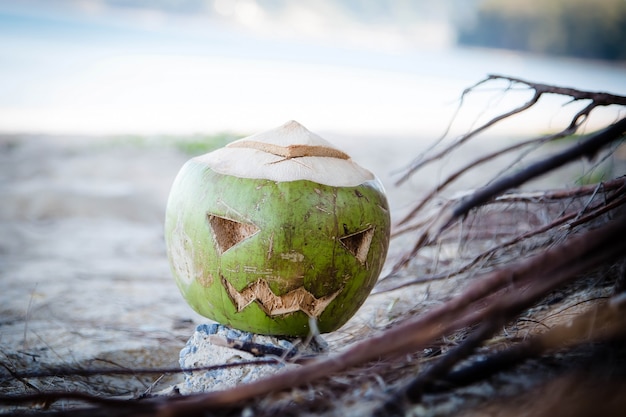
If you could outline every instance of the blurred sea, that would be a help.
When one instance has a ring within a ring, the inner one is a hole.
[[[294,118],[312,130],[364,136],[435,136],[444,131],[464,89],[493,73],[545,83],[626,95],[626,65],[529,55],[503,51],[403,45],[386,47],[384,43],[352,43],[311,37],[266,35],[214,21],[194,22],[182,19],[167,22],[139,22],[85,14],[39,13],[28,9],[0,9],[0,133],[105,134],[182,134],[223,131],[246,133],[272,128]],[[520,104],[529,97],[528,91],[502,91],[508,84],[493,84],[466,101],[457,121],[461,130]],[[555,129],[585,103],[566,104],[566,100],[547,101],[543,110],[505,126],[508,135]],[[598,115],[597,124],[617,117],[611,109]],[[385,33],[372,30],[371,39],[384,38]]]

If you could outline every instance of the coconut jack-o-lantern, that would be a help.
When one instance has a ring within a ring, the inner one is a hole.
[[[372,173],[356,164],[347,155],[296,122],[292,121],[278,128],[239,140],[212,152],[189,160],[181,169],[172,186],[166,211],[165,236],[171,269],[182,295],[194,310],[205,317],[240,330],[269,335],[301,336],[309,333],[309,318],[315,319],[321,333],[336,330],[354,314],[369,294],[381,271],[388,248],[390,223],[388,205],[381,183]]]

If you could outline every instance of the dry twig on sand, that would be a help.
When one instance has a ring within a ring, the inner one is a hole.
[[[521,106],[507,113],[495,117],[479,127],[463,135],[441,151],[433,151],[433,155],[422,155],[409,166],[397,183],[404,182],[419,169],[428,164],[438,161],[461,145],[505,119],[529,109],[538,103],[540,98],[546,94],[556,94],[570,97],[572,101],[589,100],[589,104],[573,116],[569,125],[557,133],[530,139],[491,152],[451,173],[430,192],[402,219],[398,223],[394,236],[420,230],[420,234],[411,251],[407,252],[394,266],[392,274],[407,264],[423,246],[432,242],[456,220],[466,215],[471,209],[479,206],[500,195],[504,192],[580,158],[592,158],[602,149],[614,142],[621,139],[626,131],[626,118],[621,119],[610,126],[583,139],[569,148],[528,166],[513,174],[493,179],[490,184],[475,191],[469,196],[438,210],[439,214],[425,222],[419,215],[430,202],[442,191],[463,175],[500,156],[533,145],[540,145],[575,133],[596,108],[614,105],[626,106],[626,97],[606,93],[585,91],[530,82],[517,78],[491,75],[464,91],[461,98],[461,106],[465,96],[481,85],[494,80],[505,80],[510,84],[509,89],[514,85],[522,85],[535,92],[533,97]],[[417,223],[410,223],[417,218]]]

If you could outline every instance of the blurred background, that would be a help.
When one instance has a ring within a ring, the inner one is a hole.
[[[523,2],[500,0],[315,0],[0,0],[0,133],[103,134],[191,134],[201,132],[257,132],[296,119],[313,131],[371,136],[406,135],[422,137],[441,133],[452,116],[462,90],[493,72],[534,81],[626,95],[626,2],[622,0],[528,0]],[[468,107],[496,106],[499,113],[508,105],[509,96],[494,103],[489,97]],[[522,121],[513,127],[517,133],[551,128]],[[471,124],[476,115],[466,115]]]

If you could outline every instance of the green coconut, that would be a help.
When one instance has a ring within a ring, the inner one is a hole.
[[[336,330],[352,317],[368,296],[380,273],[387,253],[390,227],[389,209],[382,185],[372,173],[356,164],[347,155],[296,122],[292,121],[276,129],[242,139],[210,153],[189,160],[181,169],[172,186],[166,211],[165,234],[169,261],[176,282],[184,298],[194,310],[205,317],[240,330],[269,335],[302,336],[309,332],[309,319],[313,317],[322,333]]]

